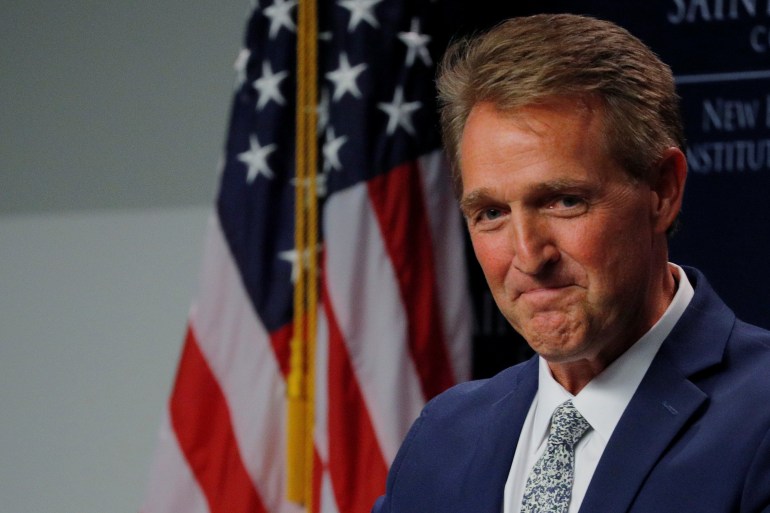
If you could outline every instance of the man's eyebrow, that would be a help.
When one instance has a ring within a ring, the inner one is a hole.
[[[527,187],[523,192],[523,197],[532,196],[537,196],[545,194],[555,194],[573,191],[578,192],[592,188],[592,184],[586,180],[568,179],[556,179],[545,182],[538,183]],[[494,196],[489,188],[485,187],[481,187],[470,192],[459,201],[460,210],[464,213],[472,211],[480,204],[494,202]]]
[[[460,210],[465,214],[467,214],[480,204],[490,201],[491,195],[489,189],[485,187],[476,189],[463,196],[459,202]]]
[[[583,190],[591,187],[591,183],[585,180],[571,179],[558,179],[536,184],[529,189],[533,193],[560,193],[572,190]]]

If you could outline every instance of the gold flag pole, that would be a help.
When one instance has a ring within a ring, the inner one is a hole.
[[[314,422],[314,367],[318,301],[318,260],[317,256],[318,238],[317,166],[317,9],[315,0],[300,0],[298,4],[297,55],[296,145],[295,204],[295,247],[298,273],[294,291],[294,329],[291,345],[290,371],[287,384],[288,402],[288,466],[287,492],[289,500],[304,505],[307,511],[312,513],[313,468],[314,458],[313,430]]]

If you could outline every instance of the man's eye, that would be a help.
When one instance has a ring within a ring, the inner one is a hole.
[[[502,213],[499,209],[489,208],[482,211],[480,217],[481,220],[494,220],[500,217]]]
[[[554,208],[573,208],[579,206],[583,204],[583,200],[576,196],[565,196],[558,199],[554,204]]]

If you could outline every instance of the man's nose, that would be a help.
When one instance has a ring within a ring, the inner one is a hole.
[[[548,266],[558,261],[560,257],[559,251],[546,221],[540,219],[535,215],[514,215],[511,226],[511,242],[513,249],[513,264],[516,269],[525,274],[534,276],[540,273]]]

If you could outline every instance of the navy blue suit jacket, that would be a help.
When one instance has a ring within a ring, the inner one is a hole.
[[[696,291],[692,301],[660,349],[617,426],[596,469],[579,512],[583,513],[685,513],[770,512],[770,332],[741,322],[720,299],[697,270],[686,269]],[[488,379],[460,384],[429,402],[410,430],[394,462],[388,478],[386,494],[377,501],[372,513],[501,513],[504,487],[522,427],[538,385],[538,365],[536,357]]]

